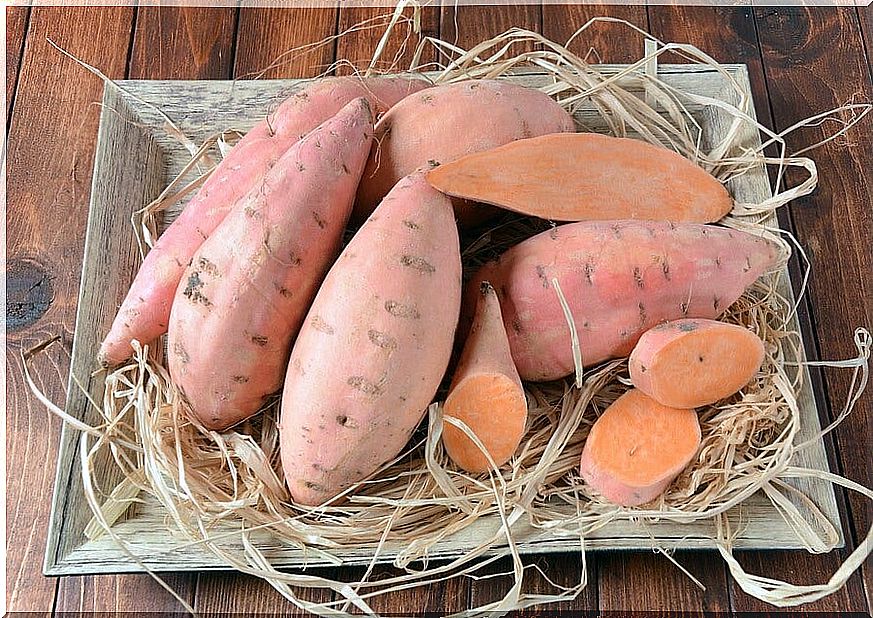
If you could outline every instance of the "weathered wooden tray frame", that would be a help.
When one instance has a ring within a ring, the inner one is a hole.
[[[153,199],[191,156],[164,128],[164,119],[147,102],[163,110],[195,143],[221,128],[249,129],[261,114],[295,87],[296,80],[272,81],[120,81],[128,95],[107,87],[99,130],[66,412],[89,423],[98,420],[77,383],[84,385],[96,401],[102,400],[102,378],[91,376],[97,347],[128,287],[139,260],[130,221],[131,213]],[[44,567],[45,575],[59,575],[131,572],[143,570],[106,535],[91,542],[82,533],[92,515],[84,498],[79,463],[80,434],[65,426],[62,435]],[[142,564],[156,571],[182,571],[226,568],[213,555],[195,546],[173,550],[185,541],[170,537],[158,502],[147,499],[114,527],[118,535],[129,541]],[[712,522],[681,524],[665,522],[645,526],[629,522],[615,522],[586,539],[587,549],[650,549],[655,543],[668,548],[712,548]],[[734,526],[743,529],[735,544],[738,549],[800,548],[792,530],[765,498],[755,495],[729,515]],[[681,90],[729,100],[736,98],[725,77],[712,69],[689,65],[661,65],[658,77]],[[579,550],[579,538],[529,528],[521,520],[513,529],[522,554]],[[474,526],[439,544],[429,558],[454,558],[492,532],[497,523],[483,519]],[[320,558],[265,538],[255,538],[275,565],[290,567],[329,565]],[[838,509],[831,485],[812,479],[795,482],[836,526],[843,541]],[[772,195],[763,167],[732,182],[730,189],[742,201],[755,202]],[[719,109],[690,107],[704,129],[704,141],[713,144],[727,129],[730,120]],[[801,442],[820,430],[821,424],[807,374],[799,400],[802,416]],[[822,441],[798,454],[796,465],[827,470],[828,462]],[[102,488],[113,488],[118,473],[108,457],[96,466],[96,480]],[[373,552],[365,547],[336,555],[346,564],[368,563]],[[727,65],[730,75],[751,96],[746,65]],[[579,111],[578,118],[593,131],[605,124],[591,108]],[[529,72],[512,78],[531,85],[541,84],[546,77]],[[741,139],[750,146],[760,144],[758,132],[747,127]],[[389,546],[380,559],[390,561],[397,552]],[[783,292],[792,296],[786,275]],[[617,66],[601,66],[602,71],[615,71]]]

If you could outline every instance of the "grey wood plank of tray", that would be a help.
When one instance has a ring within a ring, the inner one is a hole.
[[[300,84],[300,80],[266,81],[119,81],[122,91],[107,91],[99,138],[97,161],[74,352],[72,375],[91,390],[96,400],[102,400],[99,381],[89,379],[98,339],[112,317],[114,307],[100,298],[120,299],[132,275],[136,249],[129,213],[151,200],[191,157],[188,148],[165,128],[158,106],[195,145],[217,131],[232,128],[246,130]],[[88,542],[82,531],[91,514],[83,498],[76,432],[64,431],[45,569],[51,575],[140,570],[107,536]],[[149,498],[127,519],[116,524],[118,534],[133,541],[132,547],[145,565],[156,570],[219,569],[223,567],[211,553],[168,536],[158,502]],[[713,548],[714,522],[643,524],[616,520],[586,539],[586,548],[650,548],[655,541],[666,547]],[[764,497],[756,494],[728,515],[733,530],[742,528],[736,548],[801,548],[791,528]],[[736,97],[724,76],[714,70],[684,65],[662,65],[658,76],[679,90],[717,98]],[[576,531],[536,530],[522,520],[514,528],[522,553],[542,553],[577,549],[580,545]],[[430,559],[453,557],[494,533],[496,522],[484,520],[433,548]],[[292,549],[262,535],[254,537],[270,558],[280,566],[329,565],[332,561]],[[701,125],[703,145],[714,145],[728,130],[730,120],[714,106],[688,104]],[[759,202],[771,195],[766,173],[761,167],[732,182],[730,188],[741,201]],[[798,483],[831,522],[838,523],[839,517],[832,488],[822,481],[806,480]],[[803,421],[799,441],[812,436],[821,428],[807,376],[800,398]],[[796,454],[795,465],[828,469],[822,443]],[[94,420],[83,395],[72,383],[66,411],[74,415]],[[576,115],[581,125],[592,130],[606,130],[595,109],[582,107]],[[372,547],[346,549],[341,556],[345,564],[363,564],[372,559]],[[751,102],[747,71],[744,65],[728,65],[728,72]],[[95,470],[98,483],[109,490],[114,484],[108,457]],[[548,83],[547,76],[528,73],[512,78],[534,87]],[[760,144],[758,133],[748,126],[740,136],[743,146]],[[643,93],[642,83],[632,75],[623,78],[630,90]],[[402,548],[388,544],[381,558],[391,560]],[[792,298],[786,270],[779,290]],[[621,66],[605,65],[599,69],[610,73],[621,70]],[[170,221],[177,209],[165,214]]]

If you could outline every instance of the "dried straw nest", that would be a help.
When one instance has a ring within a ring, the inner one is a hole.
[[[344,492],[345,500],[310,509],[293,505],[281,479],[275,402],[254,418],[224,433],[210,432],[189,421],[179,409],[179,399],[157,350],[139,349],[134,361],[106,376],[104,400],[94,403],[104,422],[92,428],[52,408],[85,434],[82,462],[87,498],[95,516],[86,534],[110,534],[125,548],[130,547],[111,527],[140,493],[150,494],[166,509],[168,529],[181,541],[206,547],[228,566],[264,578],[295,604],[320,615],[336,615],[351,608],[372,613],[367,602],[378,594],[477,572],[495,552],[512,555],[515,584],[502,599],[469,612],[504,611],[574,597],[588,582],[547,595],[524,593],[525,566],[513,536],[518,524],[575,536],[583,562],[586,536],[616,520],[685,522],[701,520],[712,522],[712,538],[740,585],[750,594],[776,605],[793,605],[818,598],[838,589],[866,557],[863,542],[829,583],[804,588],[745,573],[730,553],[734,535],[725,513],[761,490],[797,531],[798,541],[812,551],[827,551],[837,542],[836,529],[810,504],[799,510],[804,497],[785,480],[812,475],[873,496],[869,490],[825,472],[795,468],[792,457],[811,442],[797,444],[800,416],[797,399],[805,374],[799,333],[792,329],[794,311],[783,269],[763,277],[722,318],[750,328],[766,342],[767,356],[760,374],[739,395],[700,411],[703,441],[695,461],[656,503],[633,509],[618,508],[589,493],[577,473],[581,450],[592,421],[627,388],[627,368],[624,359],[601,364],[574,381],[526,385],[531,405],[527,435],[509,466],[475,478],[458,471],[448,460],[439,441],[443,423],[439,404],[431,405],[426,422],[406,451],[368,480]],[[786,262],[791,245],[775,222],[775,209],[813,190],[818,177],[812,160],[786,151],[783,137],[754,122],[748,98],[726,69],[692,45],[664,44],[628,24],[647,43],[645,56],[632,65],[608,72],[533,32],[516,28],[467,50],[417,34],[417,7],[401,5],[393,14],[355,28],[387,28],[369,71],[396,72],[396,60],[379,63],[389,32],[406,27],[405,47],[417,44],[411,71],[432,70],[435,83],[504,77],[520,69],[533,69],[546,76],[542,89],[582,119],[598,117],[601,129],[673,148],[727,183],[768,165],[776,171],[772,198],[760,203],[739,203],[721,224],[763,235],[781,244]],[[307,574],[281,572],[271,565],[258,541],[266,535],[281,545],[305,550],[312,558],[330,561],[347,549],[365,549],[373,558],[360,582],[338,582]],[[733,102],[681,92],[647,70],[668,50],[722,74],[736,89]],[[491,228],[465,242],[464,263],[468,270],[510,245],[550,224],[509,214]],[[485,519],[493,523],[477,545],[449,563],[428,564],[435,545]],[[712,106],[733,119],[723,141],[701,147],[701,130],[688,106]],[[157,201],[145,210],[141,229],[146,242],[155,235],[155,214],[195,189],[200,179],[177,178]],[[854,369],[856,380],[841,419],[848,414],[866,384],[870,337],[861,328],[855,335],[859,358],[838,365]],[[107,448],[126,479],[116,488],[98,488],[92,483],[92,461]],[[829,118],[839,121],[841,127],[830,139],[838,138],[871,109],[853,104],[810,119],[788,131]],[[337,600],[317,605],[297,598],[291,585],[333,589]],[[389,548],[398,573],[371,581],[372,567]],[[749,125],[766,136],[760,148],[739,147],[736,136]],[[788,167],[806,169],[807,179],[789,190],[781,182]],[[429,45],[437,50],[438,66],[421,66],[418,60]],[[207,160],[213,140],[197,150],[187,172]],[[602,19],[585,24],[573,38],[582,37]],[[521,45],[532,43],[537,51],[514,53]]]

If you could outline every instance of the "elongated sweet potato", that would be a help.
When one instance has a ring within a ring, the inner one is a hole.
[[[681,408],[694,408],[710,404],[736,393],[752,379],[763,362],[765,350],[761,339],[746,328],[713,320],[697,319],[682,319],[661,324],[643,334],[629,357],[629,373],[635,387],[663,405]]]
[[[457,418],[466,424],[483,444],[495,465],[500,466],[508,461],[517,449],[524,435],[527,412],[527,402],[521,381],[512,359],[496,293],[490,283],[483,282],[473,325],[467,338],[444,407],[444,416]],[[442,439],[447,452],[454,462],[469,472],[478,473],[491,469],[488,459],[475,443],[460,429],[445,423]]]
[[[556,221],[631,219],[708,223],[719,220],[732,209],[732,199],[724,186],[704,170],[675,152],[639,140],[613,137],[592,133],[556,133],[515,141],[486,151],[470,154],[452,162],[445,163],[429,172],[427,178],[431,185],[450,196],[494,205],[518,212]]]
[[[401,452],[435,394],[448,364],[460,306],[461,269],[458,233],[449,199],[429,187],[420,172],[400,181],[345,248],[319,290],[293,348],[283,391],[280,425],[281,456],[286,481],[295,502],[311,505],[320,504],[365,478]]]
[[[232,149],[186,206],[182,213],[160,236],[142,264],[99,351],[99,361],[105,366],[116,365],[132,354],[131,340],[136,339],[145,345],[166,332],[173,296],[185,270],[198,248],[221,222],[237,201],[245,196],[251,188],[259,184],[267,171],[298,139],[335,114],[349,102],[359,97],[366,97],[374,110],[385,110],[408,94],[428,86],[427,82],[402,78],[375,78],[362,80],[354,77],[343,77],[315,81],[283,102],[276,111],[254,127]]]
[[[671,483],[695,457],[701,441],[699,420],[694,410],[673,408],[661,405],[637,389],[631,389],[614,402],[596,421],[587,438],[581,458],[580,471],[586,482],[608,500],[620,505],[635,506],[649,502],[664,492]]]
[[[198,249],[177,291],[170,316],[168,338],[170,374],[181,389],[194,416],[207,428],[222,430],[256,413],[270,395],[279,389],[287,364],[291,343],[326,271],[338,250],[373,135],[372,110],[365,98],[354,100],[288,150],[257,186],[253,188]]]
[[[662,321],[688,317],[715,318],[727,309],[761,274],[776,265],[777,247],[763,238],[717,226],[624,220],[608,222],[580,222],[559,226],[520,243],[480,269],[466,291],[464,316],[472,315],[479,284],[489,280],[498,292],[514,361],[523,380],[539,381],[556,379],[571,373],[574,368],[569,327],[552,282],[556,277],[571,310],[580,342],[583,365],[590,366],[610,358],[628,355],[642,334]]]
[[[418,168],[430,164],[443,164],[468,154],[485,150],[516,140],[550,133],[575,131],[575,125],[572,117],[548,96],[538,91],[506,82],[491,80],[472,80],[432,88],[408,97],[389,111],[377,124],[374,146],[363,177],[352,221],[364,220],[398,180]],[[467,202],[455,200],[456,213],[462,225],[471,225],[480,221],[494,210]]]

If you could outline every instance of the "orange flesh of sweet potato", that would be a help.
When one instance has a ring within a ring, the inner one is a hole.
[[[732,199],[723,185],[706,171],[675,152],[639,140],[588,133],[556,133],[512,142],[487,151],[474,153],[441,165],[428,173],[427,178],[431,185],[447,195],[497,206],[521,213],[555,221],[630,219],[707,223],[719,220],[732,209]]]
[[[516,451],[524,434],[527,412],[527,402],[518,373],[513,363],[496,293],[490,284],[483,283],[474,323],[466,340],[444,407],[444,415],[456,418],[464,422],[484,445],[496,466],[506,463]],[[473,473],[483,472],[491,468],[486,456],[462,430],[446,422],[443,431],[443,443],[451,459],[462,468]]]
[[[115,365],[130,357],[132,338],[146,345],[166,332],[174,294],[186,268],[197,250],[229,213],[233,206],[261,181],[272,165],[301,137],[334,115],[349,102],[359,97],[366,97],[374,110],[386,110],[406,95],[428,86],[426,81],[401,78],[375,78],[362,80],[351,76],[314,81],[282,103],[277,110],[250,130],[231,150],[188,203],[179,217],[163,232],[145,258],[101,346],[98,356],[99,362],[105,366]]]
[[[551,281],[556,278],[569,305],[579,337],[583,364],[587,367],[611,358],[627,356],[642,334],[662,321],[685,318],[714,318],[720,315],[762,274],[776,265],[778,254],[776,246],[765,239],[731,229],[708,225],[624,220],[620,221],[571,223],[557,227],[519,243],[497,259],[484,265],[471,279],[465,292],[463,328],[474,311],[478,287],[482,281],[490,281],[498,294],[513,357],[522,380],[545,381],[569,375],[574,369],[569,326]]]
[[[761,339],[746,328],[712,320],[685,319],[664,323],[644,333],[630,355],[629,364],[630,376],[634,386],[663,405],[681,408],[694,408],[710,404],[736,393],[752,379],[763,362],[765,350]]]
[[[300,504],[318,505],[352,485],[363,480],[400,453],[424,415],[446,371],[459,312],[461,289],[461,264],[458,233],[450,200],[429,186],[420,172],[400,181],[351,240],[329,272],[315,298],[294,345],[285,380],[279,428],[283,471],[293,499]]]
[[[471,80],[431,88],[406,98],[384,115],[377,125],[373,148],[359,190],[351,221],[363,221],[398,180],[418,168],[430,164],[443,164],[468,154],[492,148],[512,141],[549,133],[575,131],[574,118],[546,94],[514,84],[493,80]],[[455,199],[456,215],[463,226],[473,225],[493,214],[494,209]]]
[[[701,432],[697,415],[693,410],[673,408],[661,405],[637,389],[631,389],[614,402],[596,421],[587,438],[581,458],[580,471],[586,482],[609,501],[624,506],[635,506],[649,502],[664,492],[671,483],[695,457],[701,441]]]
[[[338,250],[373,134],[372,110],[365,98],[356,99],[289,149],[256,187],[234,209],[199,248],[176,293],[170,317],[168,337],[168,366],[174,382],[181,388],[194,416],[208,429],[223,430],[256,413],[270,396],[280,388],[292,341],[326,271]]]

